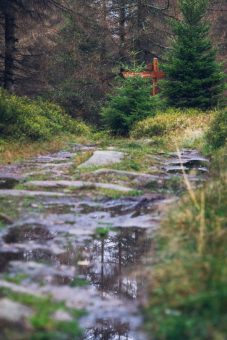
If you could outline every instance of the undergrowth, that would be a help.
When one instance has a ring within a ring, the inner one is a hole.
[[[220,148],[221,147],[226,143],[227,137],[227,108],[225,109],[217,112],[206,135],[207,141],[208,144],[214,149]]]
[[[204,188],[195,191],[189,188],[189,192],[180,201],[177,208],[171,210],[169,215],[163,222],[157,237],[158,246],[157,263],[152,270],[150,285],[149,301],[145,311],[147,329],[154,339],[169,340],[178,340],[185,339],[196,340],[215,339],[225,340],[227,332],[227,272],[226,247],[227,237],[226,226],[227,182],[226,161],[224,157],[226,150],[221,149],[213,161],[212,176]]]
[[[89,133],[89,128],[83,123],[71,118],[66,114],[62,108],[55,104],[44,101],[42,99],[32,100],[25,97],[21,97],[7,93],[4,89],[0,89],[0,132],[1,136],[17,139],[28,139],[33,141],[40,140],[48,140],[52,137],[64,133],[80,135]]]
[[[155,117],[150,117],[144,120],[138,122],[134,127],[131,132],[131,136],[134,138],[138,138],[142,139],[146,138],[150,138],[159,144],[163,142],[167,144],[171,147],[176,148],[176,144],[185,147],[191,147],[203,139],[206,132],[215,113],[213,112],[203,112],[199,110],[191,109],[185,110],[173,109],[169,109],[163,112],[158,112]]]

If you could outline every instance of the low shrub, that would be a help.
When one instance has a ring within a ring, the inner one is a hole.
[[[227,109],[221,111],[218,111],[216,114],[207,133],[206,140],[207,138],[207,142],[212,148],[216,149],[225,145],[227,137]]]
[[[109,97],[109,100],[105,107],[102,110],[101,114],[106,128],[110,130],[113,135],[118,135],[127,136],[133,126],[136,122],[149,116],[154,116],[157,110],[164,106],[159,97],[160,96],[151,97],[150,94],[151,89],[150,82],[139,77],[132,77],[124,80],[121,84],[116,90],[114,94]]]
[[[201,111],[190,109],[192,110],[184,110],[184,111],[177,109],[170,109],[164,112],[158,112],[155,117],[150,117],[138,122],[134,127],[131,133],[132,137],[139,138],[146,137],[161,136],[172,131],[179,129],[183,130],[193,125],[195,127],[195,120],[197,123],[196,128],[202,127],[204,122],[204,118],[207,120],[208,115]]]
[[[2,136],[17,138],[28,138],[32,140],[44,140],[49,139],[54,135],[63,133],[82,134],[86,134],[89,132],[89,128],[84,123],[76,121],[67,115],[59,106],[42,100],[43,99],[34,100],[9,94],[5,91],[1,89],[0,92],[0,132]]]

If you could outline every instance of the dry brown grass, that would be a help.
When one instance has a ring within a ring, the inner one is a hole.
[[[77,167],[88,160],[93,154],[93,152],[91,151],[84,151],[86,152],[81,152],[76,155],[74,159],[74,163],[75,167]]]
[[[55,152],[63,148],[70,142],[76,142],[80,143],[82,138],[77,138],[70,136],[60,136],[62,137],[57,137],[51,141],[45,142],[36,142],[30,143],[32,142],[12,141],[0,141],[0,164],[9,164],[20,160],[29,158],[35,156],[45,154],[48,152]]]
[[[169,150],[175,150],[176,144],[181,148],[184,147],[196,147],[200,148],[204,143],[203,138],[209,127],[212,120],[215,115],[215,111],[202,112],[194,109],[183,111],[170,109],[165,112],[162,112],[153,117],[148,118],[138,123],[134,128],[131,135],[135,138],[153,138],[151,139],[159,138],[159,140],[164,142]]]

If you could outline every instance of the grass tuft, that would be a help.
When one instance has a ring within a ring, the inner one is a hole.
[[[145,310],[146,320],[146,327],[150,334],[153,334],[155,339],[172,340],[188,339],[192,340],[219,339],[224,340],[227,333],[227,270],[226,247],[227,237],[226,222],[227,186],[226,165],[222,156],[227,150],[223,150],[214,162],[214,169],[212,169],[212,177],[205,187],[194,192],[191,187],[188,194],[181,198],[177,208],[171,210],[168,217],[163,222],[157,237],[158,245],[158,262],[152,270],[150,288],[149,301]]]

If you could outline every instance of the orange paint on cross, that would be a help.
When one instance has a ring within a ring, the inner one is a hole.
[[[163,78],[165,77],[165,73],[164,72],[159,70],[158,59],[159,58],[154,58],[153,60],[153,64],[147,66],[147,70],[140,72],[123,71],[122,74],[124,78],[134,77],[138,76],[144,78],[148,78],[152,79],[152,94],[153,96],[157,94],[158,92],[158,80]]]

